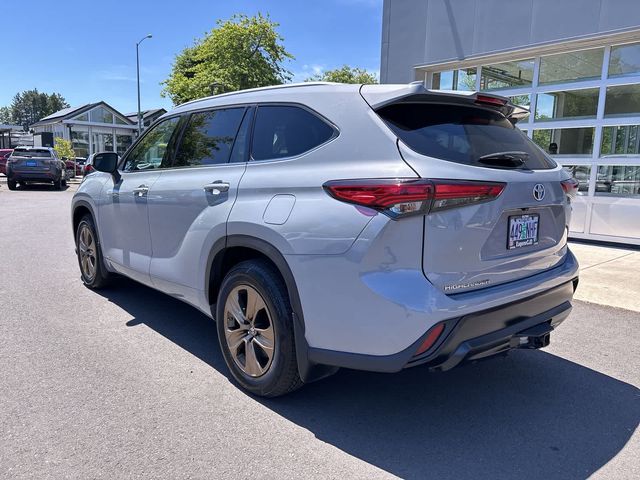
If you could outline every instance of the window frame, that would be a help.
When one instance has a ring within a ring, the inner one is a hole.
[[[340,130],[335,123],[330,120],[320,113],[304,104],[296,102],[256,102],[250,131],[249,158],[249,163],[258,163],[293,160],[315,151],[333,141],[340,136]],[[253,146],[254,132],[258,113],[260,106],[264,107],[269,106],[276,106],[297,107],[307,111],[332,128],[333,131],[332,136],[322,143],[310,149],[299,154],[282,157],[266,159],[253,159]]]

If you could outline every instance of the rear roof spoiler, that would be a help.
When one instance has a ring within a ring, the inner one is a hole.
[[[396,85],[362,85],[360,92],[365,101],[375,110],[396,103],[410,103],[423,102],[446,103],[481,106],[499,111],[514,124],[528,116],[530,112],[526,108],[513,104],[507,97],[491,94],[475,92],[440,90],[430,90],[425,88],[421,81],[408,84]]]

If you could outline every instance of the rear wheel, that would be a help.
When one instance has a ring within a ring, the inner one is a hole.
[[[7,179],[7,183],[9,190],[16,190],[17,188],[17,182],[14,180],[9,179],[8,181]]]
[[[53,184],[53,188],[56,190],[62,190],[62,176],[56,180],[54,180]]]
[[[85,215],[80,222],[77,228],[76,237],[77,254],[83,283],[88,287],[94,289],[98,289],[108,285],[114,275],[107,271],[104,265],[101,249],[92,216],[90,215]]]
[[[236,381],[244,388],[254,394],[267,397],[279,396],[290,392],[300,387],[302,383],[298,373],[293,328],[292,312],[286,287],[279,273],[266,261],[256,260],[243,262],[234,267],[225,277],[218,297],[216,317],[219,342],[226,363]]]

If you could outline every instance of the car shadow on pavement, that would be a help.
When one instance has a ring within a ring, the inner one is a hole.
[[[36,184],[19,185],[18,190],[27,191],[56,191],[53,185],[44,183],[34,183]],[[60,191],[66,191],[69,187],[68,185],[64,185]]]
[[[304,386],[301,390],[279,399],[255,399],[288,420],[312,432],[318,439],[383,470],[403,478],[505,478],[522,477],[575,479],[590,476],[617,455],[627,443],[640,421],[640,391],[637,387],[543,351],[517,351],[507,357],[470,365],[443,373],[430,373],[420,366],[395,374],[381,374],[344,370],[325,380]],[[209,318],[183,303],[130,281],[123,280],[124,286],[103,291],[102,295],[126,310],[134,317],[129,326],[144,324],[228,376],[218,345],[215,324]]]

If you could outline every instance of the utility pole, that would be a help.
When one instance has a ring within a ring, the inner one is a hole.
[[[140,79],[139,56],[139,46],[144,40],[148,38],[152,38],[152,34],[148,34],[138,42],[136,44],[136,56],[137,78],[137,100],[138,112],[137,116],[138,130],[138,136],[141,134],[142,128],[141,100],[140,99]]]

